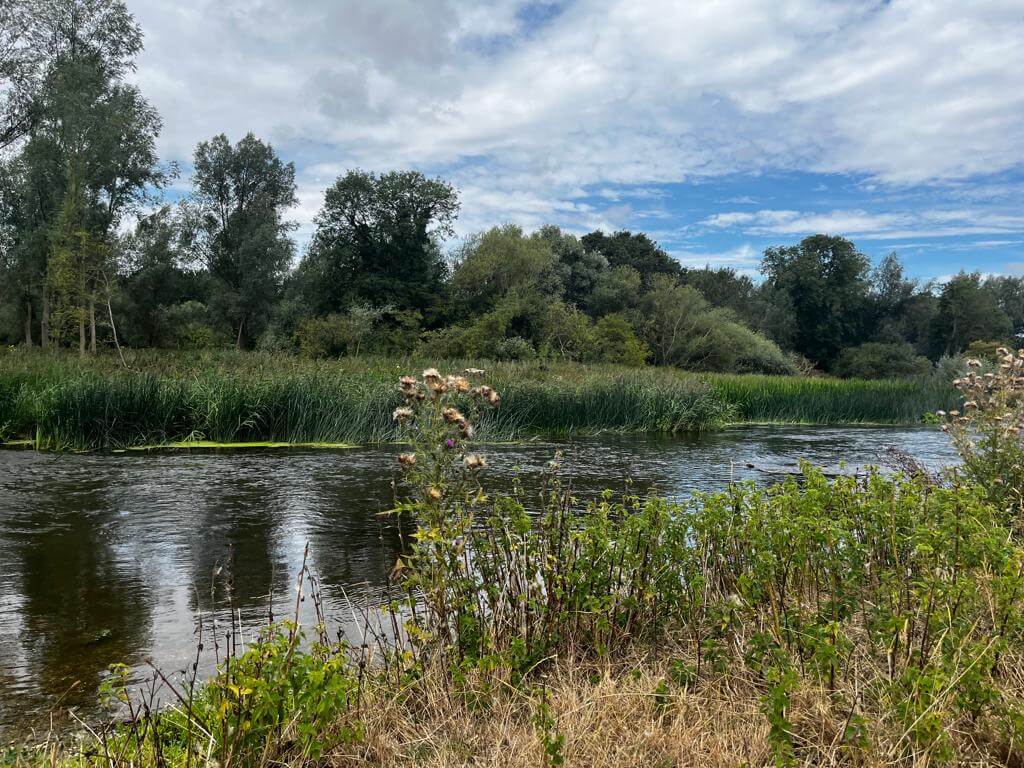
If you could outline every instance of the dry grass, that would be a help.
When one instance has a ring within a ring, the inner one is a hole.
[[[767,766],[776,764],[764,711],[765,688],[741,665],[687,687],[666,685],[677,657],[660,656],[601,663],[566,660],[553,665],[543,685],[529,691],[508,685],[503,696],[488,695],[486,707],[474,707],[463,699],[453,701],[442,675],[415,683],[415,690],[396,697],[382,688],[369,695],[361,714],[366,739],[328,757],[327,762],[339,768],[371,765],[386,768],[453,768],[458,765],[491,768],[529,768],[560,764],[569,768],[646,768]],[[913,748],[900,725],[880,713],[864,711],[847,703],[859,699],[857,682],[833,693],[805,682],[793,693],[787,716],[791,721],[797,765],[882,767],[935,765],[990,766],[1018,765],[1009,741],[985,722],[979,721],[951,729],[956,748],[952,762]],[[545,748],[545,733],[564,736],[561,763],[552,761]],[[844,736],[854,715],[864,718],[865,739],[855,746]],[[1008,682],[1023,694],[1018,664],[1011,664]],[[538,722],[543,701],[550,712],[547,730]]]

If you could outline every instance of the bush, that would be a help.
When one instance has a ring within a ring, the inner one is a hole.
[[[638,367],[645,363],[650,353],[649,349],[637,336],[632,324],[621,314],[611,314],[603,317],[595,324],[593,333],[594,337],[593,353],[595,361]]]
[[[348,335],[347,320],[342,314],[332,314],[325,317],[309,319],[300,323],[296,332],[296,339],[301,356],[315,359],[342,356],[346,351]]]
[[[871,379],[904,378],[926,374],[932,370],[932,364],[928,359],[917,354],[913,346],[905,342],[895,343],[869,342],[842,351],[836,364],[835,373],[841,377]]]

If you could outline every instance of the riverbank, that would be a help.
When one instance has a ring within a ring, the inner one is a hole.
[[[314,361],[288,356],[229,352],[180,353],[141,351],[129,353],[129,370],[122,370],[115,355],[90,358],[11,349],[0,353],[0,441],[28,441],[43,450],[106,450],[180,443],[257,443],[348,444],[395,441],[397,435],[390,414],[400,399],[394,384],[398,372],[435,366],[447,370],[486,368],[488,380],[503,392],[502,407],[481,421],[480,436],[489,440],[513,440],[535,435],[588,435],[604,433],[695,432],[716,429],[730,423],[915,424],[930,412],[951,406],[954,394],[947,384],[929,379],[906,381],[866,381],[686,373],[678,370],[536,362],[504,363],[369,358]]]

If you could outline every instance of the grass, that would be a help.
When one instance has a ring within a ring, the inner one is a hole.
[[[401,372],[435,366],[449,371],[475,366],[487,369],[489,381],[503,392],[503,406],[481,423],[481,434],[492,440],[515,440],[531,435],[594,434],[604,432],[684,432],[714,429],[731,422],[918,423],[925,413],[949,406],[953,390],[928,380],[893,382],[848,381],[758,376],[699,375],[668,369],[639,369],[559,363],[503,363],[371,358],[313,361],[287,356],[229,352],[179,353],[135,350],[129,354],[130,371],[121,370],[114,356],[89,358],[12,349],[0,353],[0,441],[31,439],[36,448],[54,450],[99,450],[202,442],[228,444],[239,443],[346,444],[393,441],[397,436],[389,415],[398,401],[396,382]]]

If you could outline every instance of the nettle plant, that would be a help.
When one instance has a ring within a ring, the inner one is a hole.
[[[991,500],[1002,508],[1020,514],[1024,509],[1024,445],[1021,440],[1021,433],[1024,428],[1024,349],[1014,353],[1002,346],[998,351],[998,368],[991,372],[981,372],[982,362],[976,359],[968,359],[969,373],[952,382],[965,400],[960,409],[939,413],[943,430],[950,434],[963,461],[963,472],[967,478],[986,490]]]

